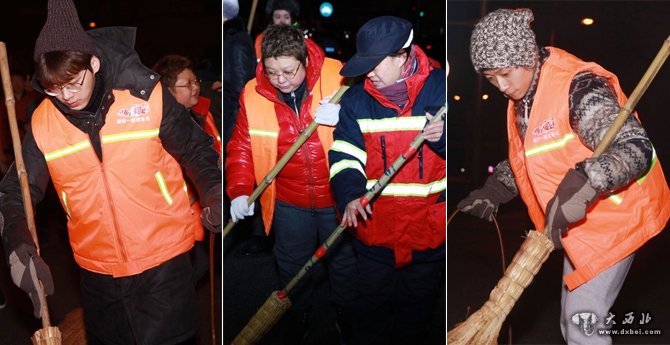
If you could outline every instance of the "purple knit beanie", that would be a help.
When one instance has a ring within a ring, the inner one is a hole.
[[[93,40],[84,30],[80,22],[76,8],[72,0],[48,0],[48,12],[46,22],[42,28],[35,45],[34,56],[34,60],[37,62],[42,54],[53,51],[76,51],[95,55],[97,52],[95,44]]]

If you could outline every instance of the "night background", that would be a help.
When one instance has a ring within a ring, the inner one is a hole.
[[[90,29],[89,22],[95,22],[97,27],[116,26],[132,26],[137,28],[136,48],[143,63],[150,67],[163,55],[172,53],[189,56],[196,64],[196,68],[208,72],[200,78],[207,79],[216,78],[220,80],[221,66],[221,1],[214,0],[73,0],[85,30]],[[22,1],[3,1],[0,13],[0,40],[6,43],[12,69],[32,71],[33,67],[32,55],[35,41],[46,19],[47,7],[47,0],[24,0]]]
[[[507,158],[506,108],[508,100],[487,81],[479,77],[473,69],[469,56],[470,36],[475,23],[486,14],[499,8],[531,8],[535,18],[531,25],[535,32],[538,45],[559,47],[586,61],[594,61],[617,75],[624,92],[630,95],[670,33],[670,1],[458,1],[448,0],[447,5],[447,57],[450,67],[448,82],[448,216],[452,215],[458,202],[472,190],[481,186],[489,174],[489,168]],[[518,199],[499,207],[497,219],[501,234],[496,232],[496,225],[465,214],[456,214],[448,225],[447,240],[447,330],[451,329],[481,307],[503,274],[502,267],[510,262],[522,243],[525,232],[533,228],[524,204]],[[615,329],[631,328],[646,331],[661,331],[661,335],[613,336],[613,344],[670,344],[670,298],[666,297],[670,286],[670,271],[668,267],[670,239],[666,226],[665,230],[650,241],[638,251],[618,298],[610,311],[615,315]],[[499,344],[564,344],[559,328],[560,300],[563,252],[551,254],[530,286],[525,289],[503,326],[498,340]],[[668,113],[670,105],[670,63],[666,62],[636,106],[640,119],[653,143],[667,178],[670,167],[670,149]],[[643,325],[639,323],[642,312],[652,315],[650,323]],[[624,324],[623,319],[629,312],[634,318],[634,324]],[[585,26],[579,22],[586,17],[594,19],[593,25]]]

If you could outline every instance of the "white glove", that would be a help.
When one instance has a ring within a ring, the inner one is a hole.
[[[245,218],[245,216],[252,216],[254,213],[254,202],[249,207],[248,202],[248,196],[242,195],[232,200],[230,210],[231,216],[234,223]]]
[[[320,101],[320,106],[316,109],[315,114],[315,121],[321,125],[334,126],[338,123],[339,119],[340,104],[329,103],[330,96]]]

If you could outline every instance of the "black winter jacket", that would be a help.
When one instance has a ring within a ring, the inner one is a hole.
[[[103,160],[99,133],[104,124],[109,107],[114,101],[112,90],[129,90],[133,96],[147,100],[161,77],[142,64],[134,48],[136,28],[127,27],[109,27],[87,31],[96,43],[102,68],[96,74],[96,84],[91,100],[85,109],[79,111],[70,109],[53,97],[47,97],[43,102],[53,102],[71,123],[88,135],[100,161]],[[208,193],[214,193],[215,187],[221,188],[222,175],[218,163],[219,156],[212,148],[212,138],[203,132],[191,118],[187,110],[175,100],[167,88],[163,88],[163,113],[159,136],[164,148],[179,162],[186,174],[195,185],[203,207],[207,207]],[[6,257],[19,245],[23,243],[34,245],[27,227],[16,167],[13,163],[8,172],[0,183],[0,210],[6,222],[1,230]],[[22,153],[29,181],[33,207],[43,199],[50,177],[46,161],[35,141],[32,132],[27,132],[22,145]],[[45,93],[37,81],[33,79],[33,87],[39,92]]]

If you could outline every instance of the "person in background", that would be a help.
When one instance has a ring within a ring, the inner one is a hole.
[[[444,279],[446,228],[446,138],[445,121],[425,124],[446,101],[446,76],[444,70],[433,68],[423,50],[413,44],[413,25],[405,19],[391,16],[381,16],[369,20],[357,31],[356,52],[339,72],[346,77],[366,76],[364,81],[353,86],[345,93],[341,101],[340,121],[334,132],[334,141],[329,153],[331,189],[337,202],[337,210],[342,216],[341,223],[349,227],[355,237],[353,244],[358,259],[357,294],[353,323],[353,344],[422,344],[432,319]],[[410,147],[410,143],[422,131],[426,140],[371,203],[363,207],[361,198],[393,162]]]
[[[622,286],[637,250],[665,227],[670,214],[670,191],[652,145],[636,114],[629,116],[611,143],[598,158],[590,158],[627,100],[615,75],[594,62],[586,62],[557,47],[538,47],[531,25],[533,14],[530,9],[499,9],[488,14],[476,24],[471,37],[470,55],[474,68],[509,99],[507,110],[507,132],[510,158],[499,163],[481,188],[473,191],[457,205],[461,211],[491,221],[499,205],[519,196],[523,199],[536,229],[545,233],[556,249],[564,249],[560,326],[564,340],[569,344],[612,344],[611,336],[604,334],[590,337],[571,319],[581,312],[593,313],[597,319],[596,329],[612,327],[605,320]]]
[[[332,195],[328,181],[328,166],[326,153],[332,142],[332,132],[337,121],[339,106],[326,102],[341,86],[343,81],[338,72],[342,64],[336,60],[325,57],[325,53],[312,42],[306,40],[299,29],[286,25],[272,25],[265,30],[262,46],[262,60],[256,71],[256,77],[247,84],[240,95],[240,109],[231,140],[228,145],[225,169],[228,195],[231,199],[231,215],[235,221],[253,214],[253,205],[248,205],[249,195],[299,137],[305,128],[314,120],[320,125],[288,162],[259,198],[263,204],[262,215],[266,232],[273,231],[275,235],[274,253],[279,270],[279,283],[284,287],[338,226]],[[331,300],[338,315],[338,324],[341,330],[348,328],[351,303],[354,297],[355,258],[352,251],[349,236],[345,234],[325,255],[331,291]],[[310,275],[291,293],[292,306],[284,319],[287,328],[284,344],[299,344],[308,330],[308,320],[312,302],[313,283]]]
[[[269,12],[269,25],[283,25],[298,26],[298,18],[300,14],[300,5],[294,0],[271,0],[268,4]],[[260,61],[262,55],[261,52],[261,44],[263,37],[263,31],[256,36],[254,43],[255,51],[257,60]]]
[[[191,117],[205,133],[211,136],[214,141],[214,149],[222,156],[222,144],[221,139],[209,109],[210,99],[200,96],[200,81],[193,71],[193,63],[188,57],[174,54],[170,54],[160,58],[151,69],[161,76],[162,85],[167,88],[177,101],[187,109]],[[191,258],[194,268],[194,282],[197,283],[206,273],[209,267],[207,237],[211,235],[206,234],[201,224],[196,224],[195,243],[194,247],[191,251]],[[201,213],[201,207],[198,202],[198,197],[195,193],[195,188],[192,182],[187,179],[187,188],[192,210],[199,217]]]
[[[188,252],[194,245],[195,226],[200,221],[210,231],[221,232],[221,171],[212,138],[203,132],[167,89],[161,86],[158,75],[142,64],[134,48],[135,28],[111,27],[84,31],[72,0],[49,0],[46,21],[37,38],[34,51],[35,73],[33,88],[47,96],[33,113],[30,130],[23,141],[23,155],[33,204],[39,204],[51,179],[67,217],[68,234],[75,261],[80,267],[81,300],[88,344],[194,344],[198,323],[196,290],[192,280],[193,270]],[[54,286],[49,267],[39,255],[27,225],[16,167],[12,166],[0,184],[0,209],[5,221],[1,234],[13,282],[28,294],[33,304],[35,317],[41,317],[41,303],[36,292],[41,283],[47,294],[53,294]],[[203,210],[200,219],[191,212],[182,171],[194,182]]]

